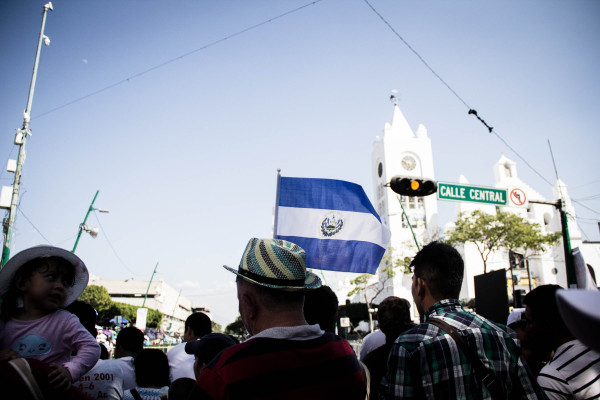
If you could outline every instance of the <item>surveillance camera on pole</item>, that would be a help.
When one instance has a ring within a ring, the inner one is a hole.
[[[391,178],[389,185],[393,191],[403,196],[416,197],[421,197],[430,195],[437,192],[437,182],[428,178],[403,176],[398,175]]]

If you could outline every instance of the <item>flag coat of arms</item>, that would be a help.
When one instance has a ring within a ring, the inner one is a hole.
[[[360,185],[340,180],[304,178],[280,177],[278,187],[278,199],[276,207],[274,237],[292,242],[302,247],[307,253],[307,268],[359,273],[375,273],[390,241],[390,231],[383,223]]]

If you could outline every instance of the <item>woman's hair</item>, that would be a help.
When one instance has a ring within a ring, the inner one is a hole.
[[[143,349],[134,359],[134,365],[137,387],[161,387],[170,385],[170,372],[168,359],[165,353],[158,349]]]
[[[47,261],[52,260],[56,261],[57,268],[57,272],[67,287],[73,286],[75,281],[75,269],[73,265],[61,257],[41,257],[30,260],[19,267],[13,276],[8,291],[2,300],[0,311],[0,318],[5,321],[16,315],[18,307],[17,302],[23,292],[16,287],[21,283],[30,279],[34,272],[38,271],[43,272],[47,271],[50,267]]]

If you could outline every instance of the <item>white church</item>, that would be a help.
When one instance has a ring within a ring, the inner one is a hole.
[[[440,227],[438,223],[438,199],[436,194],[423,197],[400,197],[409,220],[405,218],[396,193],[386,186],[395,175],[429,178],[435,180],[432,146],[425,126],[419,125],[415,133],[396,104],[394,108],[392,122],[386,123],[381,137],[377,136],[373,145],[372,156],[372,173],[374,185],[373,204],[383,221],[392,232],[391,246],[394,258],[413,256],[417,250],[413,236],[413,232],[421,246],[437,238],[452,227],[452,223]],[[456,202],[454,221],[460,212],[469,212],[478,208],[493,215],[497,210],[516,213],[541,227],[542,233],[561,232],[560,212],[551,204],[536,204],[531,201],[555,203],[562,197],[565,203],[572,249],[579,247],[585,260],[595,271],[596,277],[600,277],[600,243],[582,243],[582,236],[576,222],[576,215],[564,183],[558,180],[553,187],[553,199],[547,199],[519,178],[516,163],[502,155],[493,167],[495,180],[491,186],[501,189],[518,188],[520,195],[524,195],[528,201],[519,207],[514,204],[505,206],[470,202]],[[487,263],[487,271],[507,270],[508,293],[512,295],[512,279],[516,289],[528,290],[542,284],[557,284],[567,288],[567,280],[562,239],[556,246],[541,254],[523,254],[525,260],[510,272],[508,252],[504,250],[491,254]],[[468,243],[457,248],[465,260],[465,276],[460,299],[475,297],[474,276],[483,274],[483,262],[474,244]],[[374,303],[378,303],[386,297],[392,295],[412,300],[410,288],[412,275],[398,272],[391,283],[387,282],[385,290],[378,295]],[[336,290],[341,304],[349,290],[349,285]],[[364,295],[359,294],[350,300],[354,302],[364,302]],[[465,177],[461,176],[458,184],[469,184]],[[376,282],[379,278],[376,274],[372,279]]]

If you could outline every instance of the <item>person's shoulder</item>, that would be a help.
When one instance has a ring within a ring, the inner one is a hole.
[[[61,321],[61,323],[66,324],[76,324],[77,326],[81,325],[79,318],[75,315],[68,311],[61,309],[54,311],[48,318],[54,321]]]
[[[181,353],[186,354],[185,351],[185,347],[186,343],[185,342],[175,345],[167,351],[167,357],[169,358],[177,356],[181,354]]]
[[[422,323],[418,324],[400,334],[396,341],[399,342],[404,342],[421,341],[435,337],[437,332],[431,324],[427,322]]]
[[[91,371],[97,372],[106,371],[113,371],[117,373],[122,374],[122,363],[117,362],[117,360],[114,360],[108,359],[106,360],[98,360],[98,361]]]
[[[129,368],[133,368],[133,366],[134,358],[131,356],[125,356],[127,357],[116,358],[118,359],[110,360],[123,367]]]

